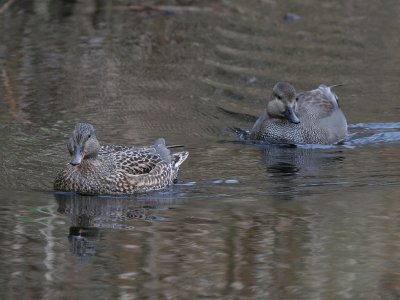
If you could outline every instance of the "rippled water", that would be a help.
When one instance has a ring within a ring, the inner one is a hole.
[[[0,227],[0,299],[389,299],[398,299],[400,295],[399,257],[400,173],[399,153],[400,137],[399,99],[400,39],[398,34],[400,5],[397,1],[277,1],[273,0],[195,1],[0,1]],[[88,197],[52,191],[52,182],[56,172],[68,158],[66,139],[76,121],[87,121],[95,125],[100,142],[138,145],[150,143],[161,135],[171,144],[183,144],[190,154],[180,173],[180,182],[169,189],[134,197]],[[247,143],[241,137],[261,112],[275,82],[281,80],[291,81],[300,91],[315,88],[319,83],[344,85],[336,90],[349,123],[350,137],[343,145],[289,147]]]

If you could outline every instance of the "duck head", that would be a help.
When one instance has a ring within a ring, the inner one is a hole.
[[[67,146],[69,151],[72,158],[70,164],[74,166],[80,165],[84,159],[96,158],[100,149],[100,145],[96,137],[93,126],[87,123],[77,123],[71,135]]]
[[[271,99],[267,105],[267,111],[268,115],[272,118],[277,118],[286,119],[292,123],[296,124],[301,123],[295,112],[296,108],[296,92],[294,88],[291,84],[284,82],[278,82],[273,88]]]

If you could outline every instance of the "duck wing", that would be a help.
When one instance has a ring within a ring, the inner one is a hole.
[[[158,154],[147,151],[136,151],[131,149],[127,149],[123,151],[118,151],[113,153],[113,157],[117,171],[118,172],[133,175],[138,175],[150,173],[157,165],[161,164],[166,165],[166,162]]]
[[[132,147],[116,145],[106,145],[102,146],[99,152],[99,156],[103,157],[106,160],[113,160],[119,171],[133,175],[145,174],[151,172],[158,164],[162,163],[167,166],[171,165],[173,158],[174,160],[174,166],[178,160],[179,162],[178,166],[183,160],[171,157],[170,151],[165,144],[165,140],[162,138],[158,138],[152,146]]]
[[[102,145],[100,149],[99,154],[109,154],[115,152],[131,150],[139,152],[145,151],[156,153],[155,150],[155,145],[143,146],[133,146],[113,145]]]
[[[166,145],[164,138],[158,138],[153,145],[145,146],[133,146],[111,145],[105,145],[101,146],[99,153],[101,155],[105,155],[118,152],[122,152],[126,151],[131,152],[131,151],[138,152],[147,152],[160,155],[162,159],[166,161],[167,163],[171,163],[171,154],[169,149]]]
[[[339,108],[338,97],[332,92],[330,87],[324,85],[320,85],[317,89],[297,94],[298,108],[299,115],[311,114],[312,115],[318,116],[318,118],[322,118],[330,116],[335,110]]]

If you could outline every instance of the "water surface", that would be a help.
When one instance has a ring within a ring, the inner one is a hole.
[[[400,142],[399,103],[400,38],[398,34],[400,5],[397,1],[273,1],[148,1],[153,5],[144,9],[142,2],[114,1],[37,1],[14,1],[0,13],[0,169],[0,284],[0,298],[9,299],[394,299],[400,298],[399,267],[400,166],[398,152]],[[136,145],[148,144],[163,135],[170,144],[183,144],[191,154],[182,167],[178,184],[168,189],[134,197],[88,197],[52,191],[52,182],[56,173],[68,159],[66,139],[77,120],[94,123],[100,142]],[[260,114],[275,82],[280,80],[290,81],[300,90],[312,89],[321,84],[346,83],[336,90],[349,123],[350,137],[343,145],[294,147],[251,144],[242,140],[234,128],[250,129],[253,117]],[[300,18],[284,18],[289,12]]]

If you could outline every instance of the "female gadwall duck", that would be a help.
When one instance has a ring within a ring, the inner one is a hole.
[[[297,94],[294,88],[291,84],[284,82],[278,82],[273,89],[271,100],[268,101],[266,109],[256,122],[250,132],[250,139],[255,140],[264,140],[271,143],[294,144],[335,144],[343,141],[347,134],[347,121],[339,106],[338,97],[331,91],[331,87],[320,85],[317,89]]]
[[[77,123],[67,146],[72,158],[70,162],[65,167],[57,176],[54,183],[54,189],[61,191],[75,192],[83,194],[107,194],[111,195],[122,194],[130,194],[149,191],[163,188],[173,183],[177,177],[179,167],[188,156],[189,152],[181,152],[170,155],[170,150],[166,147],[164,139],[160,138],[152,146],[134,147],[110,145],[100,146],[95,134],[93,126],[86,123]]]

